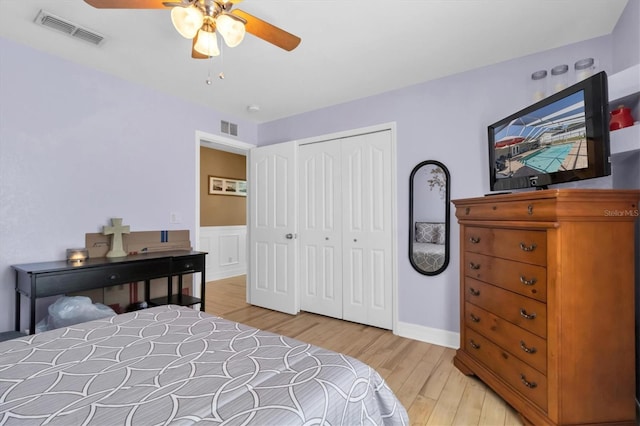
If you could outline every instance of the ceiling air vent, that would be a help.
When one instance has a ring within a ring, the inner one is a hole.
[[[34,21],[35,23],[58,31],[66,34],[70,36],[99,46],[104,40],[104,36],[54,15],[41,9]]]

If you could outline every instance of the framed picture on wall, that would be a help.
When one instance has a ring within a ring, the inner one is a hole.
[[[246,181],[212,176],[209,176],[209,189],[208,193],[211,195],[229,195],[246,196],[247,192],[247,186]]]
[[[246,181],[238,181],[238,186],[237,191],[238,189],[238,195],[242,195],[246,196],[247,192],[247,186]]]

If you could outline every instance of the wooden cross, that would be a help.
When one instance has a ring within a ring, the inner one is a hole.
[[[107,253],[105,257],[123,257],[128,255],[123,249],[123,242],[122,235],[126,233],[127,235],[130,231],[130,226],[122,226],[122,218],[111,218],[112,226],[103,226],[103,235],[113,235],[112,239],[111,248]]]

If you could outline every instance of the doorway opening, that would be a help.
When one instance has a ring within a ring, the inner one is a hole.
[[[195,218],[194,249],[208,252],[206,263],[207,267],[206,276],[206,282],[227,276],[246,273],[246,247],[247,243],[246,224],[238,226],[203,226],[202,207],[207,208],[207,204],[212,204],[206,197],[227,198],[237,198],[224,195],[208,195],[208,176],[203,177],[201,149],[206,148],[232,154],[243,156],[244,160],[239,167],[244,167],[242,173],[246,173],[247,161],[248,154],[253,145],[222,136],[196,131],[195,148],[196,171],[195,176]],[[250,192],[246,192],[246,198],[250,198]],[[246,216],[246,207],[244,207],[244,213]],[[228,178],[234,176],[220,176]],[[237,205],[240,199],[235,200]]]

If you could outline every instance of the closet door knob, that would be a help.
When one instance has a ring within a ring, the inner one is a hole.
[[[285,238],[288,239],[293,239],[293,234],[291,233],[289,233],[285,235]]]

